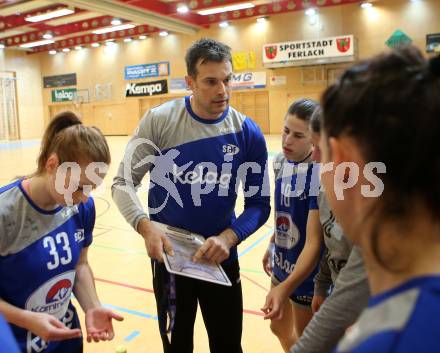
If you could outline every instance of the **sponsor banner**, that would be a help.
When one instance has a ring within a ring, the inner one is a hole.
[[[77,84],[77,80],[76,73],[72,73],[72,74],[59,75],[51,76],[47,76],[43,77],[43,82],[44,88],[62,87],[65,86],[73,86]]]
[[[275,86],[286,85],[287,83],[287,76],[272,76],[270,79],[270,85]]]
[[[144,78],[164,76],[169,76],[169,62],[161,62],[157,63],[145,64],[130,66],[125,66],[125,80],[130,80]]]
[[[153,95],[165,94],[168,93],[168,89],[167,80],[161,80],[157,81],[137,83],[128,83],[126,87],[126,97],[152,96]]]
[[[187,87],[186,83],[185,78],[171,78],[170,81],[170,93],[182,93],[189,92],[189,90]]]
[[[76,88],[68,88],[64,89],[52,90],[52,102],[62,102],[73,101],[77,90]]]
[[[287,66],[320,64],[328,62],[334,62],[353,61],[355,53],[354,46],[354,35],[343,35],[345,36],[332,37],[310,40],[267,44],[263,46],[263,65],[270,66],[273,64],[279,64],[274,66]]]
[[[262,71],[263,72],[251,72],[233,73],[232,79],[230,84],[233,89],[243,89],[262,88],[266,87],[266,72]]]

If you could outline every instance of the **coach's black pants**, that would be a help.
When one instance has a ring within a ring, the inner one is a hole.
[[[238,260],[222,266],[232,283],[232,287],[215,284],[177,275],[175,276],[176,298],[176,311],[174,327],[169,341],[167,334],[160,333],[165,353],[193,353],[193,342],[194,325],[197,309],[197,303],[199,303],[209,339],[210,353],[242,353],[241,343],[243,310],[242,291],[239,272]],[[160,316],[159,307],[163,302],[165,293],[164,286],[168,277],[168,272],[163,264],[156,262],[152,264],[153,270],[153,283],[158,309],[158,316]]]

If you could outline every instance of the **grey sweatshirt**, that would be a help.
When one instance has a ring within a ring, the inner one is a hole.
[[[319,271],[315,277],[315,287],[314,291],[315,295],[327,296],[330,288],[335,282],[341,270],[346,264],[352,249],[352,243],[344,236],[343,231],[339,224],[337,223],[334,215],[329,206],[324,192],[321,190],[318,196],[319,216],[323,231],[326,250],[324,255],[320,263]]]
[[[318,311],[313,317],[300,338],[297,342],[291,349],[291,353],[322,353],[331,352],[336,346],[340,338],[344,335],[346,328],[353,324],[357,319],[361,312],[367,305],[370,294],[368,282],[362,257],[361,251],[358,247],[354,246],[346,264],[340,272],[336,280],[334,289],[332,293],[325,301]]]

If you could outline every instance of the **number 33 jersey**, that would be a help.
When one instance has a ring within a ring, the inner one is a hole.
[[[43,210],[33,203],[24,190],[20,180],[0,188],[0,298],[15,306],[26,310],[53,315],[69,328],[79,328],[79,319],[70,300],[75,280],[75,270],[82,249],[91,244],[95,215],[94,203],[90,197],[87,203],[71,207],[59,207],[51,211]],[[35,334],[16,326],[10,325],[22,351],[27,353],[42,352],[58,352],[69,353],[78,350],[82,343],[82,339],[77,339],[47,343]]]

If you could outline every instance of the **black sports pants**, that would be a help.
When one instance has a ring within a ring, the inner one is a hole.
[[[209,339],[210,353],[242,353],[241,343],[243,310],[242,291],[239,272],[239,264],[237,259],[222,266],[232,284],[232,288],[225,286],[176,275],[175,279],[176,297],[175,302],[176,306],[175,323],[169,339],[166,334],[161,333],[162,340],[165,353],[193,353],[193,343],[194,325],[197,309],[197,303],[199,303]],[[153,274],[153,284],[158,310],[159,321],[161,314],[158,307],[168,299],[163,297],[167,295],[165,288],[169,275],[164,265],[157,262],[152,262]]]

